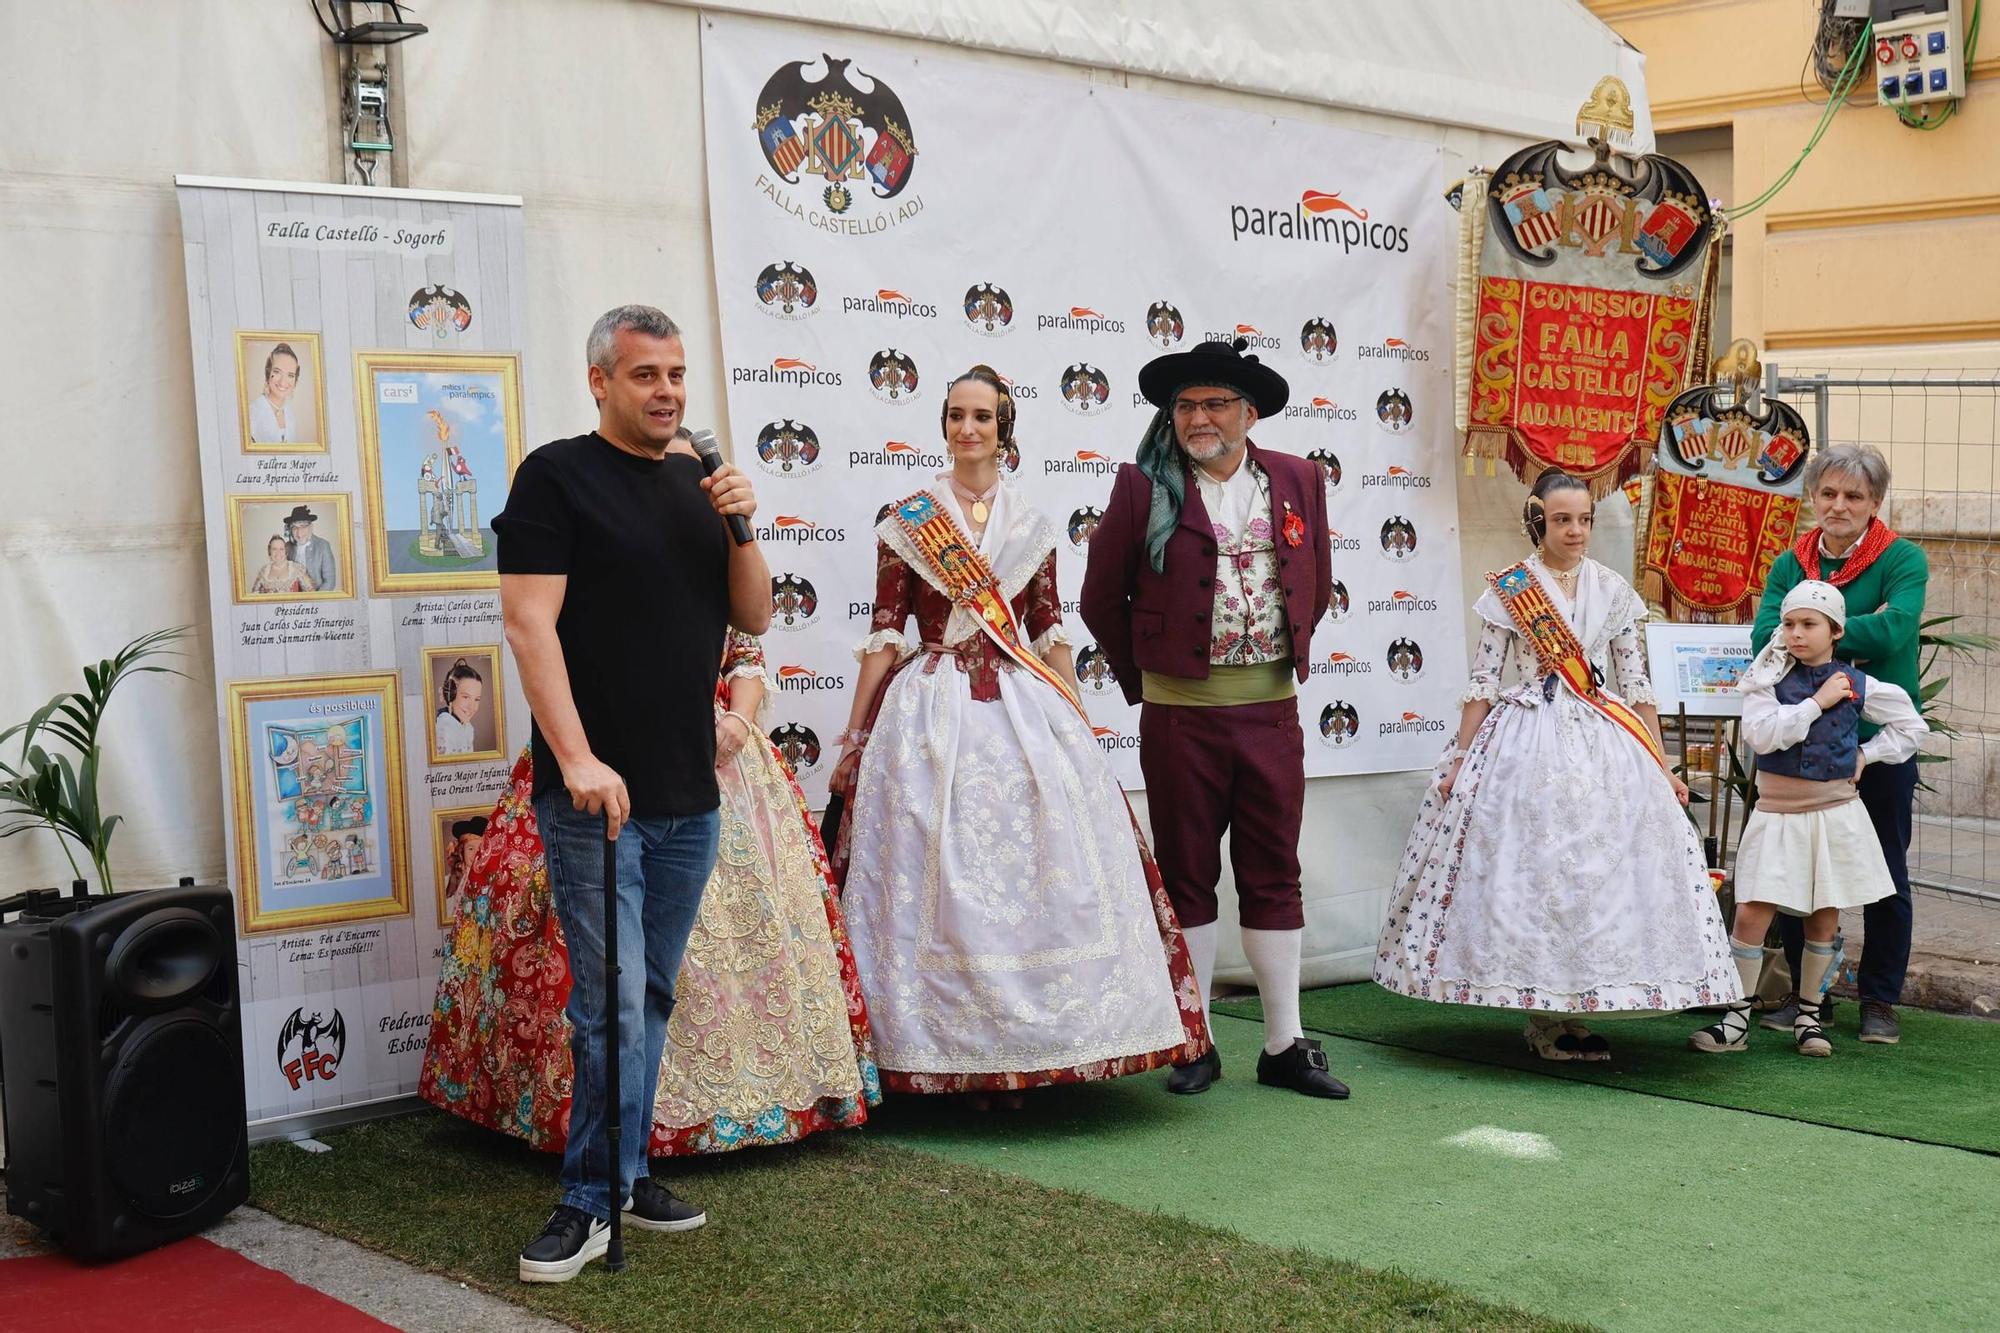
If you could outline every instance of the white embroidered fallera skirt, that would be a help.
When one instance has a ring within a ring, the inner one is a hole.
[[[842,901],[882,1069],[918,1073],[998,1074],[1047,1070],[1160,1051],[1185,1041],[1182,1018],[1126,802],[1087,724],[1055,690],[1018,672],[1001,670],[998,701],[974,702],[967,676],[948,660],[929,673],[919,661],[892,680],[864,753],[854,805],[850,870]]]
[[[1877,835],[1859,798],[1825,810],[1783,814],[1754,810],[1738,847],[1733,882],[1737,902],[1758,901],[1772,904],[1787,914],[1803,916],[1825,907],[1848,908],[1864,905],[1896,893]]]
[[[1404,852],[1378,949],[1374,980],[1396,993],[1439,1002],[1563,1012],[1675,1010],[1739,999],[1741,988],[1697,835],[1655,760],[1612,721],[1564,691],[1546,703],[1536,681],[1504,693],[1473,742],[1448,800],[1437,794],[1450,754],[1438,765]]]

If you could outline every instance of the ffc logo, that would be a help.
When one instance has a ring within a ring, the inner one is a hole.
[[[1408,430],[1414,424],[1411,400],[1406,392],[1400,388],[1390,388],[1379,395],[1376,401],[1376,415],[1383,428],[1394,434],[1400,434]]]
[[[1390,674],[1403,683],[1412,683],[1423,675],[1424,659],[1420,645],[1412,638],[1400,637],[1391,642],[1386,653],[1386,661]]]
[[[847,182],[863,182],[874,198],[885,201],[898,195],[910,182],[917,153],[910,117],[888,84],[859,70],[860,84],[848,77],[849,60],[823,55],[819,62],[798,61],[782,66],[769,78],[758,96],[753,124],[765,160],[786,184],[798,184],[803,176],[816,176],[827,182],[820,199],[832,215],[846,214],[855,198]],[[826,229],[855,232],[883,229],[918,210],[921,201],[913,199],[893,219],[881,214],[867,227],[833,226]],[[786,204],[771,188],[773,201],[811,222],[802,208]],[[815,79],[806,75],[809,67],[823,64],[824,73]]]
[[[795,777],[811,772],[818,766],[822,756],[821,742],[812,729],[800,723],[785,723],[769,733],[769,739]]]
[[[294,1092],[307,1082],[332,1080],[336,1076],[344,1053],[346,1036],[344,1018],[338,1009],[333,1009],[330,1022],[317,1012],[308,1018],[300,1007],[285,1020],[279,1036],[276,1062]]]
[[[1067,535],[1073,546],[1080,549],[1087,546],[1103,517],[1102,510],[1092,506],[1086,506],[1072,511],[1066,526]]]
[[[1001,337],[1012,330],[1014,307],[1010,296],[1003,288],[991,283],[981,283],[967,289],[964,299],[963,308],[965,319],[974,332],[989,337]]]
[[[914,401],[917,396],[919,381],[918,371],[913,358],[892,347],[877,352],[870,360],[869,375],[872,393],[881,401],[900,404]]]
[[[773,627],[787,632],[804,628],[816,620],[819,607],[818,593],[810,581],[786,571],[772,579]]]
[[[776,676],[777,686],[780,691],[791,693],[805,693],[844,690],[847,682],[843,676],[821,673],[800,665],[788,664],[777,669]]]
[[[1329,494],[1337,492],[1341,486],[1342,476],[1342,467],[1339,459],[1331,450],[1322,448],[1308,451],[1307,458],[1317,464],[1325,487]]]
[[[1078,362],[1066,367],[1060,381],[1060,391],[1066,406],[1078,415],[1094,415],[1109,402],[1110,392],[1108,379],[1103,371],[1087,363]]]
[[[1305,322],[1300,332],[1300,348],[1303,359],[1314,364],[1323,364],[1336,358],[1338,351],[1338,339],[1336,331],[1331,321],[1323,317],[1315,317]]]
[[[465,332],[472,322],[473,312],[469,300],[456,290],[442,285],[434,284],[413,292],[408,303],[408,318],[414,327],[431,332],[441,342],[452,334]]]
[[[806,318],[815,312],[818,290],[816,282],[810,271],[790,260],[766,266],[758,275],[756,289],[761,308],[768,314],[781,319],[798,320]]]
[[[1358,738],[1360,724],[1358,712],[1352,705],[1343,700],[1337,700],[1322,709],[1319,719],[1319,731],[1324,742],[1335,748],[1343,748],[1352,743]]]
[[[1185,322],[1179,309],[1164,299],[1153,303],[1147,308],[1145,329],[1148,340],[1158,347],[1170,349],[1180,344],[1185,335]]]
[[[1385,521],[1381,528],[1379,538],[1382,552],[1393,561],[1402,562],[1413,558],[1417,552],[1418,540],[1415,526],[1406,518],[1398,514]]]
[[[1085,647],[1077,657],[1076,664],[1078,683],[1084,692],[1097,696],[1109,695],[1117,689],[1117,684],[1109,662],[1102,651],[1094,643]]]
[[[1351,615],[1351,602],[1349,593],[1343,581],[1334,580],[1331,585],[1331,593],[1328,614],[1329,620],[1333,623],[1341,623]]]
[[[820,461],[822,450],[816,433],[806,424],[787,419],[767,424],[758,434],[756,452],[760,463],[767,472],[780,476],[802,475],[813,470]]]

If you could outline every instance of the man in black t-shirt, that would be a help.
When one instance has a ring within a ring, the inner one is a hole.
[[[770,617],[770,575],[758,544],[732,545],[723,520],[756,509],[749,479],[727,464],[710,477],[682,438],[686,359],[677,326],[656,308],[624,305],[599,318],[587,341],[589,387],[600,408],[596,432],[544,445],[526,457],[513,478],[506,507],[495,519],[504,622],[533,717],[534,802],[553,898],[568,942],[574,1085],[559,1207],[519,1257],[521,1281],[564,1282],[607,1249],[609,1209],[622,1205],[633,1226],[670,1232],[700,1227],[706,1216],[652,1180],[646,1170],[654,1098],[676,977],[716,854],[719,822],[712,705],[726,625],[762,634]],[[617,840],[619,1088],[606,1089],[603,839]],[[620,1098],[622,1199],[611,1199],[604,1166],[609,1095]]]

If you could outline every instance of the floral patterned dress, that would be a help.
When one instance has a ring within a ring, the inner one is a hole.
[[[1452,761],[1450,746],[1440,760],[1405,848],[1378,949],[1373,978],[1387,990],[1435,1002],[1570,1013],[1685,1009],[1739,998],[1740,984],[1697,834],[1651,753],[1607,717],[1539,672],[1533,653],[1491,588],[1475,604],[1483,623],[1465,700],[1492,700],[1494,707],[1475,736],[1448,798],[1438,789]],[[1634,705],[1654,703],[1638,630],[1647,609],[1623,578],[1596,561],[1584,561],[1574,603],[1536,559],[1529,566],[1576,633],[1607,691]]]
[[[861,656],[888,646],[908,651],[879,698],[843,832],[849,858],[843,899],[887,1085],[906,1092],[1001,1091],[1117,1077],[1196,1058],[1208,1050],[1208,1038],[1186,948],[1155,865],[1089,725],[1068,698],[996,648],[967,610],[951,602],[892,515],[881,526],[873,632],[860,646]],[[1055,571],[1055,527],[1003,481],[979,547],[1038,655],[1065,641]],[[963,532],[970,530],[951,487],[940,481],[930,492]],[[919,642],[904,638],[913,618]]]
[[[717,771],[722,795],[720,849],[679,974],[655,1105],[649,1156],[687,1155],[793,1141],[820,1130],[860,1125],[881,1096],[866,1010],[823,848],[798,786],[763,732],[754,729],[735,760]],[[549,1151],[561,1151],[566,1139],[572,1084],[571,1028],[564,1011],[570,985],[567,949],[553,902],[531,802],[532,762],[525,751],[470,860],[445,949],[419,1095],[446,1110]],[[766,671],[756,639],[731,631],[715,706],[720,717],[730,679]]]

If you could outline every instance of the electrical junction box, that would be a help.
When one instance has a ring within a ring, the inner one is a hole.
[[[1960,0],[1876,0],[1876,8],[1894,10],[1894,17],[1876,19],[1872,35],[1874,75],[1878,105],[1901,107],[1956,100],[1965,93],[1964,30]]]

